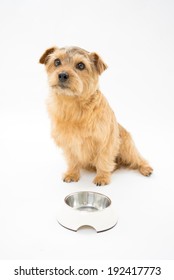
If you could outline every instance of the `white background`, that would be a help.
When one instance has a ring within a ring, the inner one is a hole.
[[[74,0],[52,0],[44,1],[0,0],[0,7],[0,259],[170,259],[174,259],[174,170],[174,131],[173,126],[174,110],[174,1],[167,1],[91,0],[86,1]],[[109,66],[108,70],[101,76],[101,88],[116,114],[118,121],[128,129],[132,134],[137,146],[145,158],[149,160],[154,169],[154,174],[149,178],[145,178],[135,171],[120,170],[112,175],[112,183],[108,186],[99,188],[92,184],[94,174],[83,171],[80,182],[68,184],[62,182],[61,176],[66,169],[66,165],[62,152],[54,144],[50,137],[50,122],[46,111],[45,100],[48,94],[47,78],[43,66],[37,63],[44,50],[53,45],[63,46],[76,45],[88,50],[98,52]],[[85,229],[76,233],[66,230],[57,223],[56,218],[58,208],[66,195],[73,191],[90,190],[104,193],[112,199],[114,208],[119,214],[119,221],[116,227],[109,231],[97,235],[94,230]]]

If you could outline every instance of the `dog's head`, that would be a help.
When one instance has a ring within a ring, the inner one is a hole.
[[[63,48],[53,47],[46,50],[39,60],[40,64],[45,64],[48,76],[48,80],[50,87],[57,91],[55,93],[60,94],[74,96],[80,96],[84,94],[88,94],[93,93],[98,89],[98,78],[101,73],[108,67],[102,60],[98,54],[94,53],[90,53],[80,48],[76,47],[67,47]]]

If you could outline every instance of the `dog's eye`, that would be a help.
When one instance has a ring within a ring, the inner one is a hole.
[[[85,69],[85,64],[82,62],[81,62],[77,64],[76,67],[77,69],[81,70]]]
[[[54,64],[57,68],[60,64],[61,66],[61,62],[60,59],[55,59],[54,62]]]

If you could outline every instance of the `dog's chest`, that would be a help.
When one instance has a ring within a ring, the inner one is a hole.
[[[75,123],[67,122],[63,123],[59,122],[61,123],[57,123],[57,129],[56,127],[57,134],[56,136],[59,144],[63,149],[68,150],[78,158],[80,162],[84,163],[87,161],[92,161],[95,156],[97,149],[97,142],[94,134],[91,130],[87,125],[79,123]]]

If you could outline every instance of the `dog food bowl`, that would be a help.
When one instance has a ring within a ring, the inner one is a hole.
[[[75,231],[84,226],[88,226],[94,228],[98,232],[106,231],[112,228],[116,225],[118,219],[112,207],[112,203],[110,199],[106,196],[100,193],[93,192],[87,191],[81,191],[83,192],[78,192],[70,194],[64,198],[64,202],[59,212],[57,220],[62,226],[68,229]]]

